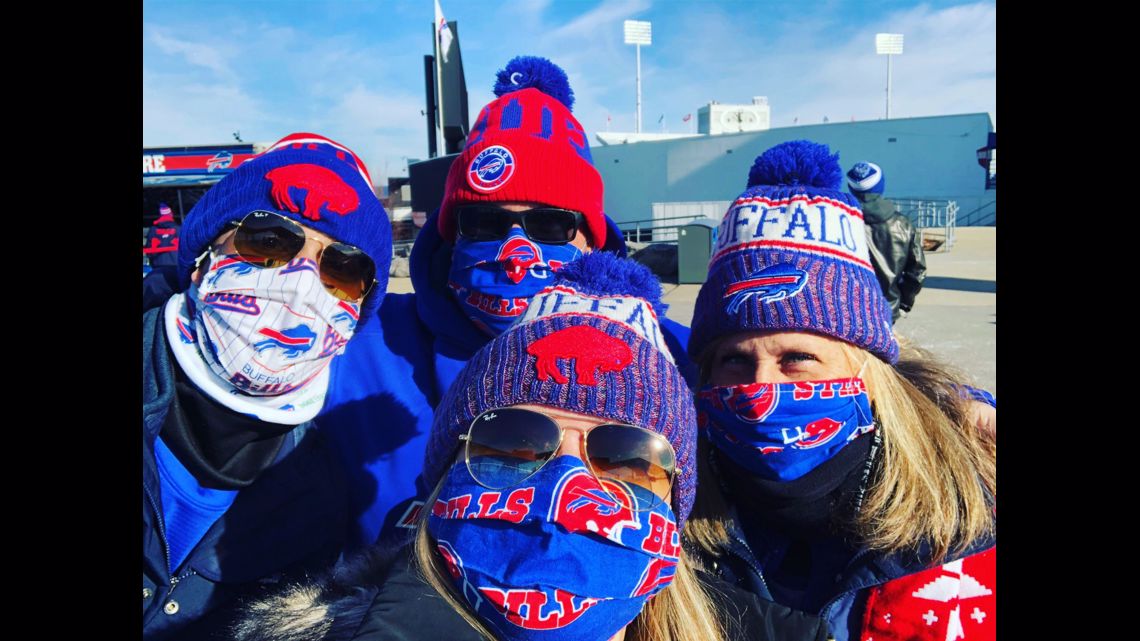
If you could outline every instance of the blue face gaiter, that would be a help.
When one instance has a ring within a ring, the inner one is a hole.
[[[530,240],[520,228],[513,228],[504,240],[486,241],[474,241],[459,237],[455,243],[449,274],[449,286],[462,308],[475,325],[491,336],[499,335],[519,316],[523,314],[531,297],[551,282],[553,273],[566,263],[582,255],[581,250],[569,243],[559,245],[536,243]]]
[[[671,583],[681,548],[673,510],[662,501],[652,510],[637,513],[611,498],[621,492],[627,497],[624,505],[632,505],[633,493],[648,492],[639,487],[606,480],[604,488],[577,457],[563,455],[548,462],[539,472],[514,487],[492,491],[476,483],[463,463],[452,466],[426,524],[454,583],[479,618],[504,641],[606,641],[638,615],[648,599]]]
[[[713,444],[736,463],[766,480],[790,481],[801,477],[832,457],[855,438],[874,429],[871,407],[863,381],[857,377],[836,380],[783,383],[756,383],[726,387],[706,386],[697,394],[698,424]]]

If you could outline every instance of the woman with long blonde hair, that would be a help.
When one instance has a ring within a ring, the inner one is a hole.
[[[253,605],[234,635],[243,640],[264,639],[497,639],[503,641],[714,641],[722,639],[823,639],[827,629],[821,620],[758,599],[691,566],[680,538],[696,492],[696,413],[691,393],[665,345],[657,319],[663,311],[659,284],[645,266],[599,251],[570,263],[533,299],[522,318],[477,353],[462,370],[436,410],[421,480],[431,491],[415,520],[415,540],[395,550],[378,545],[362,563],[320,584],[292,588],[281,596]]]
[[[960,378],[923,351],[895,340],[889,307],[871,268],[862,218],[857,201],[841,191],[838,159],[825,145],[794,140],[771,148],[755,160],[746,190],[729,209],[719,229],[708,278],[698,296],[688,353],[702,368],[697,403],[702,432],[700,493],[685,534],[695,542],[704,563],[730,582],[776,602],[826,619],[836,640],[993,638],[995,613],[995,447],[990,434],[975,427]]]

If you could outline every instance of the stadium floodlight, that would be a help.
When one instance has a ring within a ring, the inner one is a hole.
[[[641,114],[641,91],[640,68],[640,49],[642,45],[648,46],[652,44],[651,22],[646,21],[624,20],[624,44],[635,44],[637,57],[636,78],[637,97],[636,108],[636,132],[640,134],[642,121]]]
[[[887,71],[886,108],[886,119],[890,119],[891,91],[891,55],[901,55],[903,52],[904,34],[879,33],[875,35],[876,53],[879,55],[886,55],[888,60]]]

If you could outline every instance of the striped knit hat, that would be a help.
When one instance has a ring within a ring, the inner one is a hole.
[[[276,213],[337,240],[358,247],[372,259],[376,267],[376,283],[361,305],[360,322],[376,311],[386,290],[391,258],[391,228],[387,213],[373,191],[370,177],[364,164],[351,150],[332,140],[313,133],[294,133],[283,138],[263,152],[244,162],[207,191],[186,216],[183,223],[178,257],[180,285],[183,290],[188,288],[196,260],[231,222],[239,221],[252,211],[259,210]]]
[[[533,202],[583,213],[592,248],[604,247],[608,226],[603,212],[603,184],[600,174],[594,166],[586,133],[571,111],[574,100],[565,72],[546,58],[519,55],[498,72],[494,92],[498,98],[485,106],[476,120],[463,150],[450,166],[437,222],[441,237],[454,244],[457,232],[456,207],[467,204],[507,202]]]
[[[834,337],[862,348],[893,364],[898,360],[899,347],[892,333],[891,311],[870,263],[863,216],[855,198],[841,190],[842,170],[827,146],[800,139],[776,145],[757,157],[749,175],[748,186],[728,210],[718,230],[707,281],[698,295],[688,350],[694,361],[718,337],[741,331],[810,331]]]
[[[675,449],[679,471],[672,489],[672,506],[681,528],[691,509],[696,487],[696,416],[691,393],[666,346],[658,320],[667,306],[660,302],[660,283],[644,265],[606,252],[591,252],[563,267],[551,284],[533,297],[523,317],[480,350],[464,367],[438,406],[426,452],[423,478],[432,488],[452,464],[462,435],[477,415],[488,409],[532,403],[630,424],[663,434]]]

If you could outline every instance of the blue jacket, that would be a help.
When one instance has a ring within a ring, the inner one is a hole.
[[[858,641],[863,623],[864,608],[870,589],[896,579],[931,568],[928,551],[923,548],[910,553],[885,554],[862,548],[853,553],[843,552],[845,548],[839,540],[830,541],[836,552],[847,555],[845,566],[834,578],[834,584],[824,588],[828,597],[818,612],[808,612],[826,620],[835,641]],[[729,529],[729,542],[719,557],[705,559],[706,565],[714,570],[719,577],[764,599],[774,601],[770,584],[762,569],[763,565],[756,551],[762,551],[766,557],[782,557],[790,542],[787,537],[773,530],[762,531],[748,540],[738,522],[734,520]],[[957,555],[948,555],[944,563],[979,553],[994,547],[996,539],[975,541],[965,552]]]
[[[344,354],[332,360],[329,394],[317,422],[335,446],[350,478],[350,511],[356,523],[349,543],[354,546],[371,544],[379,535],[388,536],[411,531],[416,495],[425,495],[432,489],[422,487],[419,478],[435,407],[468,360],[492,338],[472,325],[446,286],[452,248],[436,230],[436,213],[427,220],[415,242],[409,262],[414,294],[385,295],[379,314],[359,325]],[[662,329],[672,354],[691,385],[696,381],[696,367],[688,360],[685,349],[690,329],[668,319],[662,319]],[[621,233],[610,220],[608,241],[602,249],[625,255],[625,245]]]
[[[225,627],[229,625],[241,599],[261,596],[282,581],[296,581],[334,564],[342,548],[347,519],[344,478],[321,434],[302,424],[288,434],[276,460],[254,483],[241,490],[226,513],[211,527],[172,576],[168,569],[169,549],[164,529],[161,492],[153,445],[175,397],[174,364],[162,322],[161,306],[143,314],[143,627],[146,640],[227,638]]]

